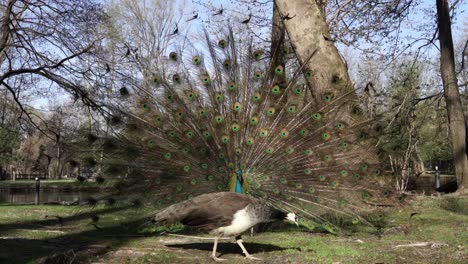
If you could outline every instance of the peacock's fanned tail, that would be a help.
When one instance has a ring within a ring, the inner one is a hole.
[[[214,41],[206,34],[205,43],[187,43],[168,52],[158,65],[153,65],[142,83],[134,88],[121,88],[117,96],[121,99],[120,103],[113,106],[115,116],[108,121],[112,124],[112,134],[102,141],[108,174],[116,175],[163,203],[172,203],[208,192],[232,190],[240,174],[242,178],[242,188],[247,193],[284,209],[293,210],[305,216],[318,219],[323,212],[331,211],[354,217],[358,210],[377,201],[390,199],[392,193],[383,182],[376,157],[370,155],[373,128],[360,109],[355,92],[326,90],[318,96],[313,96],[304,80],[314,74],[288,55],[285,65],[272,65],[268,52],[254,49],[250,42],[236,43],[230,30],[222,39]]]

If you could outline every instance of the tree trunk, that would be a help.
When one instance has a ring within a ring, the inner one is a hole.
[[[280,65],[285,66],[284,59],[284,52],[285,34],[286,34],[283,21],[276,5],[274,5],[273,10],[272,25],[271,48],[271,59],[272,63],[276,66]],[[270,76],[275,76],[275,67],[270,68]]]
[[[11,35],[10,29],[10,25],[12,17],[12,12],[15,2],[16,1],[10,0],[9,0],[4,11],[1,22],[0,31],[0,63],[4,63],[3,62],[5,58],[6,52],[8,49],[8,45],[10,41],[10,33]]]
[[[312,77],[307,78],[307,83],[315,100],[320,101],[325,92],[331,91],[337,95],[347,93],[352,91],[353,87],[347,71],[347,68],[330,37],[328,26],[317,3],[313,0],[275,0],[275,4],[282,17],[287,17],[287,19],[283,19],[287,32],[297,56],[299,60],[302,64],[306,63],[307,70],[312,71]],[[307,61],[312,54],[314,54],[311,60]]]
[[[275,0],[275,4],[282,19],[286,29],[290,42],[299,61],[304,67],[306,72],[305,77],[312,99],[316,105],[325,105],[325,96],[330,93],[337,98],[341,96],[347,96],[344,100],[339,102],[340,105],[334,109],[333,115],[351,126],[359,123],[360,127],[355,127],[353,132],[357,138],[365,133],[366,140],[360,140],[353,145],[353,149],[356,155],[348,159],[349,164],[354,163],[358,163],[363,161],[369,164],[379,164],[378,156],[373,143],[369,140],[374,132],[360,125],[366,123],[362,114],[352,82],[348,74],[347,67],[330,37],[328,25],[323,15],[322,10],[315,0]]]
[[[61,169],[62,159],[60,143],[58,141],[57,143],[57,164],[56,173],[55,177],[60,180],[62,175],[61,176],[62,171]]]
[[[441,54],[440,61],[441,74],[444,88],[444,97],[446,102],[453,155],[459,193],[468,193],[468,160],[467,155],[465,118],[458,89],[455,68],[453,42],[452,38],[451,25],[448,2],[447,0],[436,0],[437,13],[438,19],[439,38]]]

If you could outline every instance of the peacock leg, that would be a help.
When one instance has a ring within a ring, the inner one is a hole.
[[[242,242],[244,241],[241,238],[241,236],[237,236],[236,239],[237,244],[239,245],[245,255],[245,258],[255,260],[262,260],[262,259],[254,257],[255,256],[250,255],[244,246]]]
[[[226,260],[221,258],[216,257],[217,246],[218,242],[218,238],[216,237],[214,241],[213,251],[212,254],[211,258],[216,261],[218,262]]]

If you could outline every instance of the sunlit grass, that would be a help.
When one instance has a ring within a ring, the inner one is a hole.
[[[266,232],[259,233],[252,237],[244,234],[244,242],[247,248],[268,263],[441,263],[464,263],[468,255],[466,246],[468,242],[468,216],[464,210],[467,199],[417,197],[407,205],[391,208],[381,215],[383,223],[378,232],[371,232],[363,226],[357,225],[336,235],[326,232],[313,222],[301,220],[301,228],[283,222],[265,227]],[[156,208],[142,207],[135,207],[130,203],[118,201],[113,207],[100,204],[94,207],[86,206],[0,206],[0,237],[3,237],[0,261],[6,259],[18,259],[17,263],[22,263],[54,254],[59,254],[68,247],[73,248],[82,243],[102,246],[107,253],[82,253],[81,258],[102,263],[208,263],[212,241],[168,236],[167,233],[187,234],[193,236],[210,236],[179,225],[165,226],[155,226],[147,221]],[[241,251],[233,241],[221,241],[220,252],[227,251],[222,257],[228,259],[230,263],[245,263]],[[183,244],[189,244],[189,248],[167,247],[163,241],[175,241]],[[417,247],[395,247],[399,245],[405,245],[422,242],[431,243],[427,246]],[[61,241],[60,250],[56,250],[57,246],[49,241]],[[55,215],[65,219],[61,226]],[[92,217],[96,213],[100,220],[93,222]],[[45,254],[43,249],[50,246],[50,252]],[[24,244],[21,248],[17,244]]]

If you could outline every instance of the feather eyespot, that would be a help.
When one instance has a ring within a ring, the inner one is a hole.
[[[267,110],[267,116],[271,117],[275,115],[276,111],[277,110],[273,107],[269,107]]]
[[[193,56],[192,59],[192,63],[195,65],[200,65],[202,61],[201,57],[199,56]]]
[[[258,71],[257,70],[254,74],[255,81],[256,80],[260,80],[261,79],[263,75],[262,76],[262,72]]]
[[[202,76],[202,80],[203,84],[207,85],[210,84],[210,77],[206,74]]]
[[[283,66],[280,65],[275,68],[275,72],[277,75],[281,75],[284,73],[284,69]]]
[[[240,125],[238,124],[233,124],[231,127],[232,131],[234,132],[238,132],[240,129]]]
[[[231,91],[235,91],[237,88],[237,86],[235,82],[229,82],[228,85],[229,90]]]
[[[235,112],[239,112],[242,108],[242,106],[240,102],[236,102],[233,107],[233,109]]]
[[[218,41],[218,45],[219,47],[224,49],[227,45],[227,41],[223,39]]]
[[[180,84],[181,82],[180,76],[178,74],[174,74],[172,77],[173,82],[177,84]]]
[[[230,68],[231,64],[231,61],[228,59],[227,59],[223,61],[223,67],[227,69]]]
[[[176,52],[170,52],[169,57],[171,60],[176,61],[177,61],[177,59],[178,57]]]
[[[259,92],[256,92],[254,96],[253,95],[253,100],[255,103],[259,103],[261,99],[261,96]]]
[[[282,129],[280,132],[280,137],[283,138],[287,138],[289,135],[289,131],[285,129]]]
[[[277,95],[280,94],[281,89],[280,89],[279,85],[276,85],[272,87],[271,91],[273,95]]]
[[[254,52],[253,55],[254,59],[257,60],[261,59],[261,57],[263,53],[261,50],[258,50]]]
[[[119,91],[120,95],[124,97],[130,94],[129,93],[129,92],[127,88],[125,87],[123,87],[119,89]]]

